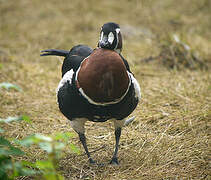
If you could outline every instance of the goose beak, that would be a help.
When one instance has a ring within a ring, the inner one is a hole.
[[[99,41],[99,47],[104,48],[109,48],[110,44],[108,41],[108,37],[105,36],[102,40]]]

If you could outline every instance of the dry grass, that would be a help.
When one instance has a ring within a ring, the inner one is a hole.
[[[186,70],[180,71],[170,71],[156,64],[144,64],[141,59],[151,56],[157,56],[160,52],[158,39],[168,33],[184,34],[187,43],[201,55],[202,59],[207,59],[209,67],[211,56],[210,50],[211,44],[211,20],[210,11],[211,5],[209,0],[193,0],[181,1],[165,0],[133,1],[121,0],[117,2],[110,0],[101,2],[93,0],[87,1],[56,1],[26,0],[12,1],[0,0],[0,82],[10,82],[19,85],[25,92],[8,91],[0,89],[0,117],[4,117],[25,114],[29,116],[33,122],[32,126],[20,123],[5,126],[7,136],[21,138],[33,133],[52,134],[56,132],[72,131],[67,121],[58,110],[55,91],[61,75],[60,70],[62,62],[60,58],[42,58],[38,56],[41,49],[52,48],[68,49],[77,44],[82,43],[95,47],[97,43],[100,25],[111,20],[117,22],[122,26],[124,37],[124,47],[123,54],[129,62],[134,73],[141,84],[143,97],[141,102],[134,113],[137,120],[123,130],[119,155],[121,166],[115,167],[107,165],[100,167],[89,166],[87,158],[83,153],[79,156],[71,153],[68,149],[60,163],[60,170],[67,179],[189,179],[210,179],[211,175],[210,160],[210,130],[211,108],[211,75],[210,70],[204,71],[199,70],[195,71]],[[92,123],[87,123],[87,133],[88,143],[91,151],[102,148],[92,154],[95,159],[106,164],[110,160],[113,150],[114,142],[113,125],[109,122],[100,124]],[[45,153],[35,148],[26,149],[29,156],[24,158],[32,160],[45,158]],[[71,140],[81,147],[77,136]]]
[[[169,69],[179,70],[183,70],[187,69],[194,70],[200,69],[201,70],[208,70],[208,65],[206,64],[210,62],[205,59],[201,59],[201,58],[198,52],[193,50],[189,45],[184,42],[178,35],[174,34],[169,34],[171,35],[165,35],[164,40],[163,38],[159,44],[160,50],[160,54],[157,56],[153,57],[151,56],[142,60],[144,62],[148,62],[155,61],[159,64]]]

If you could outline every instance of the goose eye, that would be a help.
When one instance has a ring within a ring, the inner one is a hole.
[[[111,31],[108,36],[108,40],[110,44],[112,44],[114,39],[114,35]]]

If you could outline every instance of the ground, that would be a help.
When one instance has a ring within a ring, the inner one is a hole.
[[[209,0],[180,0],[176,1],[170,0],[151,0],[147,1],[141,0],[98,1],[92,0],[88,1],[24,0],[14,1],[0,0],[0,82],[9,82],[17,85],[22,88],[23,92],[0,89],[0,118],[18,115],[28,115],[32,121],[32,126],[25,123],[15,123],[8,125],[4,125],[5,136],[19,138],[35,133],[40,133],[48,135],[58,132],[73,132],[68,121],[58,110],[56,99],[56,89],[61,76],[62,58],[54,57],[39,57],[40,50],[51,48],[60,49],[69,49],[76,44],[86,44],[95,49],[99,36],[100,27],[106,22],[112,21],[120,24],[123,36],[123,50],[122,54],[128,61],[141,86],[142,94],[142,99],[137,108],[132,115],[136,116],[135,121],[125,128],[122,133],[119,154],[120,166],[111,166],[107,164],[111,158],[114,146],[114,130],[112,122],[100,123],[86,123],[88,146],[91,151],[98,150],[92,153],[92,157],[99,162],[106,163],[103,167],[90,166],[84,153],[77,136],[71,139],[70,143],[74,143],[81,149],[81,154],[77,155],[67,150],[59,163],[59,169],[67,179],[207,179],[211,178],[210,159],[210,130],[211,108],[211,75],[210,71],[211,51],[211,17],[210,12],[211,4]],[[161,50],[160,44],[165,36],[177,35],[195,51],[199,54],[202,60],[207,63],[208,70],[190,70],[185,68],[181,70],[170,69],[157,62],[146,63],[141,60],[153,56],[157,56]],[[32,161],[45,158],[45,153],[39,149],[32,148],[27,150],[26,158]]]

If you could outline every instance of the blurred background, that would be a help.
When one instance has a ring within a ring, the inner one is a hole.
[[[57,107],[55,90],[60,80],[61,74],[62,57],[40,57],[40,51],[46,49],[69,49],[76,44],[86,44],[93,48],[97,46],[101,26],[107,22],[114,22],[119,23],[123,37],[123,49],[122,54],[128,61],[141,86],[143,97],[141,102],[134,113],[136,121],[124,130],[120,147],[120,167],[115,167],[90,168],[87,164],[87,159],[82,156],[71,155],[68,151],[60,162],[60,170],[66,178],[109,179],[173,179],[178,178],[205,179],[210,177],[209,164],[209,152],[208,143],[210,128],[209,124],[210,116],[211,99],[210,95],[211,85],[210,65],[211,59],[211,0],[205,0],[106,0],[102,1],[94,0],[59,0],[0,0],[0,83],[5,82],[13,83],[22,88],[23,92],[15,91],[6,91],[0,87],[0,117],[5,118],[9,116],[27,114],[33,122],[33,127],[16,124],[10,125],[5,125],[5,136],[21,138],[34,133],[52,134],[59,131],[63,132],[72,131],[66,119],[62,116]],[[93,154],[98,161],[107,161],[111,157],[114,142],[112,124],[92,124],[88,125],[88,142],[91,149],[96,149],[103,145],[106,148]],[[24,158],[32,160],[45,158],[45,154],[40,150],[32,148],[26,151],[32,155]],[[72,139],[79,146],[78,137]]]
[[[1,0],[1,18],[1,48],[7,48],[12,52],[24,54],[21,51],[34,53],[43,48],[58,48],[69,49],[74,45],[80,43],[88,44],[92,47],[96,47],[100,28],[104,23],[112,21],[120,24],[124,38],[124,51],[127,56],[134,55],[133,59],[145,57],[159,52],[156,45],[152,44],[159,42],[162,37],[172,33],[182,35],[184,40],[188,42],[193,48],[200,49],[204,55],[209,54],[208,50],[210,39],[210,30],[211,26],[210,11],[210,0],[189,0],[183,1],[163,0],[154,1],[156,0],[121,0],[117,2],[110,0],[100,2],[95,0],[83,1],[55,1],[53,0],[49,1],[31,0],[33,1],[21,0],[16,2],[12,1]]]

